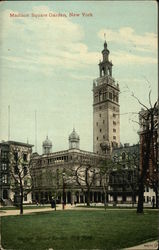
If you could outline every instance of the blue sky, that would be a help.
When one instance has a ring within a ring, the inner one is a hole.
[[[79,1],[44,1],[24,2],[18,1],[6,2],[0,2],[0,24],[1,28],[0,61],[1,66],[0,73],[0,140],[7,140],[8,131],[7,127],[8,119],[7,115],[8,105],[10,105],[11,115],[11,139],[26,142],[28,137],[30,143],[35,144],[35,123],[34,118],[36,109],[38,124],[38,152],[41,153],[41,145],[47,134],[53,143],[53,151],[68,149],[68,136],[74,126],[79,134],[81,149],[92,151],[93,131],[92,122],[93,118],[92,101],[92,91],[93,79],[99,77],[98,65],[103,47],[105,32],[111,59],[113,63],[113,76],[119,83],[121,92],[120,96],[121,124],[121,143],[129,142],[132,144],[138,142],[138,125],[132,121],[139,119],[130,112],[137,112],[142,108],[131,95],[132,91],[144,104],[148,105],[148,91],[152,89],[151,99],[153,104],[157,98],[157,5],[155,1]],[[34,14],[64,13],[68,16],[64,18],[57,17],[35,18],[30,16]],[[10,13],[28,13],[30,17],[10,17]],[[80,13],[80,17],[69,17],[69,12]],[[83,13],[92,13],[92,17],[82,17]]]

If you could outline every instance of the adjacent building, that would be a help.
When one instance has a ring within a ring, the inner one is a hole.
[[[158,126],[159,122],[158,117],[158,106],[157,101],[153,108],[151,108],[146,110],[142,109],[139,114],[139,120],[140,128],[139,132],[140,144],[140,176],[144,175],[143,176],[144,182],[145,183],[146,199],[147,202],[151,202],[153,201],[154,203],[158,202],[159,189],[159,185],[158,181],[159,179],[158,164]]]
[[[32,152],[32,145],[25,143],[13,141],[2,141],[0,144],[0,187],[1,185],[0,192],[0,200],[1,204],[6,205],[11,205],[18,202],[19,194],[19,187],[18,189],[20,178],[19,180],[18,169],[20,168],[21,175],[21,179],[23,183],[25,192],[24,195],[24,203],[31,203],[32,201],[31,196],[31,192],[29,192],[29,190],[31,186],[31,181],[30,174],[28,170],[28,165],[30,161],[30,157]]]

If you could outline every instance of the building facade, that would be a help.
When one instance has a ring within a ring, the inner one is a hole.
[[[102,55],[103,59],[99,64],[99,77],[93,81],[93,152],[99,154],[111,153],[113,147],[118,147],[120,144],[120,116],[119,93],[119,84],[115,82],[115,80],[112,76],[112,69],[113,65],[109,58],[109,51],[105,40],[104,46],[104,50],[103,48]]]
[[[143,180],[145,184],[146,200],[150,202],[154,202],[158,207],[159,203],[159,180],[158,159],[158,126],[159,122],[158,113],[158,105],[156,101],[155,107],[146,110],[142,109],[139,113],[139,120],[140,128],[139,132],[140,144],[140,178],[143,178]]]
[[[24,190],[26,191],[24,194],[24,198],[23,202],[26,203],[31,203],[32,201],[31,196],[31,192],[28,192],[31,184],[31,180],[30,175],[28,169],[28,163],[30,162],[30,158],[32,151],[32,145],[25,143],[10,141],[4,142],[4,141],[0,143],[0,187],[1,185],[0,194],[0,201],[2,205],[11,205],[17,202],[17,200],[19,196],[19,190],[18,186],[19,182],[18,169],[21,168],[20,170],[22,174],[22,179]]]
[[[43,203],[49,203],[53,196],[60,203],[64,202],[73,204],[76,203],[86,203],[88,198],[88,194],[89,184],[91,188],[90,193],[90,202],[103,202],[104,198],[104,192],[100,181],[93,177],[97,177],[97,173],[92,173],[96,168],[99,161],[106,159],[106,156],[100,156],[97,154],[91,152],[85,151],[79,149],[79,142],[80,140],[78,135],[74,128],[69,137],[69,149],[64,151],[55,152],[53,153],[40,155],[36,154],[32,154],[32,178],[34,183],[33,200],[34,202]],[[88,177],[86,181],[86,168],[87,170]]]
[[[112,160],[114,163],[113,168],[110,174],[109,183],[110,190],[109,192],[109,196],[110,194],[109,200],[120,204],[124,203],[131,204],[135,204],[138,200],[138,181],[139,159],[139,144],[131,145],[131,146],[127,143],[125,143],[124,146],[120,144],[120,147],[114,149],[112,153]]]

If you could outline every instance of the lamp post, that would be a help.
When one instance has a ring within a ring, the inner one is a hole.
[[[64,202],[65,189],[65,185],[64,181],[65,173],[63,171],[62,175],[63,185],[63,195],[62,208],[64,211],[65,200]]]

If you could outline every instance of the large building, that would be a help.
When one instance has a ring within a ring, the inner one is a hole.
[[[52,142],[47,136],[42,145],[42,156],[34,152],[31,156],[32,145],[15,142],[6,142],[0,144],[1,152],[1,197],[1,202],[6,203],[6,201],[15,202],[19,195],[12,187],[11,169],[10,152],[14,156],[14,160],[12,164],[12,170],[16,168],[16,159],[20,157],[25,163],[30,162],[31,172],[28,171],[23,181],[24,186],[30,183],[30,176],[32,179],[32,193],[27,191],[24,195],[24,202],[48,203],[53,198],[62,203],[76,203],[99,202],[107,202],[115,204],[127,203],[131,204],[137,203],[138,197],[139,157],[141,163],[144,152],[144,139],[145,131],[141,130],[140,137],[141,146],[139,151],[139,144],[130,146],[126,143],[123,147],[120,143],[120,117],[119,94],[119,86],[112,76],[112,63],[109,59],[109,52],[106,41],[102,53],[103,58],[99,65],[99,78],[95,79],[93,85],[93,152],[84,151],[80,149],[80,138],[74,128],[68,139],[68,149],[56,152],[52,152]],[[147,186],[145,189],[145,202],[151,202],[153,193],[149,191]],[[111,162],[111,168],[102,175],[101,166],[104,162],[106,168],[106,163]],[[157,138],[155,133],[155,140]],[[153,174],[155,169],[153,167]],[[152,166],[152,162],[149,164]]]
[[[23,183],[25,192],[24,193],[23,203],[27,203],[32,202],[31,193],[29,190],[31,183],[30,174],[28,170],[28,162],[30,161],[30,157],[32,152],[32,145],[25,143],[18,142],[14,141],[2,141],[0,144],[0,197],[0,201],[2,205],[11,205],[14,203],[18,203],[19,195],[20,195],[19,190],[19,184],[20,180],[18,174],[21,173],[21,179]]]
[[[97,173],[94,173],[97,165],[100,160],[106,160],[106,155],[100,155],[88,151],[80,150],[79,145],[80,140],[79,136],[74,128],[72,132],[69,136],[68,141],[69,145],[69,149],[62,151],[39,155],[35,152],[32,156],[32,176],[34,185],[33,198],[33,202],[44,203],[49,203],[53,196],[58,202],[62,203],[63,201],[66,203],[83,203],[87,202],[89,185],[90,185],[90,202],[103,202],[104,198],[104,192],[101,183],[97,178]],[[46,145],[46,143],[43,143],[43,150]],[[50,144],[50,140],[48,140],[48,144]]]
[[[104,154],[112,151],[112,148],[120,146],[120,117],[119,94],[119,85],[115,81],[115,80],[112,76],[112,68],[113,64],[109,59],[109,51],[105,40],[104,47],[102,54],[103,58],[99,65],[99,78],[95,79],[93,83],[93,152],[99,154]]]

